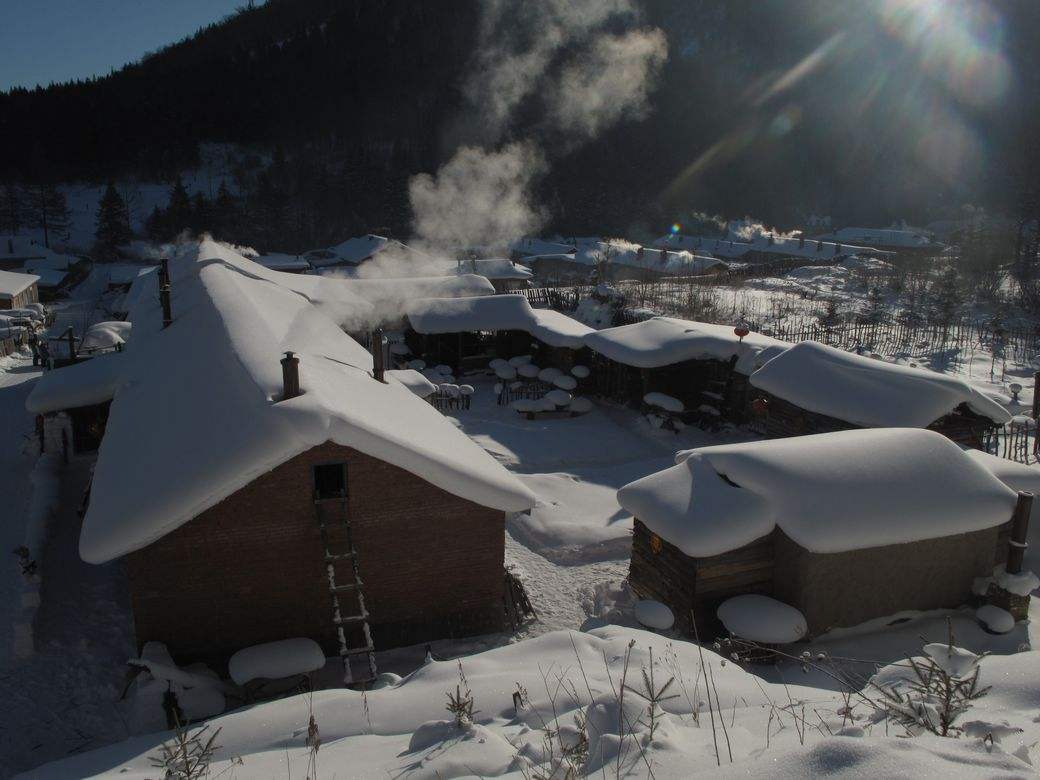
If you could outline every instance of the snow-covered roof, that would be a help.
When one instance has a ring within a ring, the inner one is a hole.
[[[16,296],[24,291],[40,280],[38,275],[16,272],[0,271],[0,298],[8,299]]]
[[[111,400],[122,383],[127,370],[125,357],[127,353],[110,353],[44,373],[38,379],[26,401],[26,409],[35,414],[41,414],[97,404]]]
[[[770,358],[789,348],[789,344],[758,333],[750,333],[741,341],[734,331],[733,326],[704,323],[659,316],[637,323],[591,332],[585,338],[585,344],[595,351],[616,362],[639,368],[657,368],[689,360],[711,359],[726,361],[737,355],[736,370],[748,374]]]
[[[462,262],[460,270],[464,272],[471,272],[492,280],[528,280],[534,275],[528,268],[504,258],[488,258]]]
[[[513,294],[449,299],[426,299],[414,301],[404,309],[413,329],[419,333],[430,334],[483,331],[524,330],[548,346],[578,349],[584,346],[584,338],[594,330],[562,313],[550,310],[532,308],[525,296]]]
[[[42,288],[48,288],[59,287],[65,281],[68,276],[68,272],[60,270],[42,268],[34,271],[34,274],[38,279],[37,285]]]
[[[678,274],[703,273],[713,268],[726,267],[725,263],[713,257],[697,256],[685,250],[667,247],[654,249],[619,240],[597,241],[581,244],[573,259],[578,264],[594,266],[601,260],[606,260],[611,264],[646,269],[661,273]]]
[[[670,234],[653,241],[654,246],[686,250],[726,258],[741,258],[751,251],[784,256],[796,256],[808,259],[820,259],[841,258],[857,254],[885,255],[890,254],[869,246],[855,245],[842,242],[826,242],[821,240],[763,235],[748,241],[735,241],[727,239],[690,236]]]
[[[843,243],[855,242],[872,246],[903,248],[932,248],[940,246],[927,235],[909,230],[851,227],[846,227],[817,237],[826,241],[839,241]]]
[[[575,252],[575,245],[561,242],[544,240],[535,238],[525,238],[516,240],[510,243],[509,248],[525,256],[556,254],[568,254]]]
[[[1040,464],[1028,465],[975,449],[965,449],[966,454],[978,463],[985,467],[999,479],[1015,491],[1027,491],[1032,493],[1036,496],[1040,496]],[[1040,497],[1034,503],[1034,512],[1040,508]]]
[[[341,264],[357,265],[383,250],[390,241],[387,237],[369,234],[364,236],[351,238],[341,243],[323,250],[313,250],[305,254],[311,265],[318,267]]]
[[[751,245],[745,242],[735,241],[726,239],[692,236],[677,234],[669,234],[656,239],[653,243],[653,247],[682,250],[719,257],[733,259],[740,258],[751,249]]]
[[[53,253],[45,257],[27,260],[23,266],[25,270],[31,273],[38,273],[43,270],[64,271],[68,271],[70,266],[77,262],[77,258],[73,256]]]
[[[730,551],[765,536],[777,526],[800,546],[817,553],[832,553],[912,542],[981,530],[1009,521],[1017,495],[945,436],[919,428],[855,430],[702,448],[679,453],[676,465],[623,486],[618,492],[618,502],[654,532],[693,557],[709,557]]]
[[[256,262],[270,269],[284,271],[299,271],[310,270],[311,264],[303,256],[279,253],[272,253],[270,254],[260,255],[254,258]]]
[[[108,275],[108,283],[115,285],[127,285],[132,284],[137,277],[153,270],[156,266],[150,265],[145,266],[134,264],[121,263],[107,265]]]
[[[519,481],[432,407],[397,380],[380,383],[371,377],[371,355],[340,328],[348,304],[366,304],[349,281],[271,272],[217,242],[208,240],[181,248],[171,263],[174,323],[166,330],[161,328],[161,310],[154,294],[140,296],[130,314],[134,333],[123,353],[47,373],[48,390],[39,382],[27,402],[30,409],[44,409],[44,395],[54,396],[66,376],[79,388],[85,383],[82,371],[104,361],[118,366],[110,415],[95,470],[90,507],[84,520],[79,551],[85,561],[102,563],[148,545],[292,457],[327,441],[351,447],[404,469],[453,494],[491,508],[516,512],[533,506],[534,497]],[[299,354],[302,395],[282,402],[281,357],[287,349]]]
[[[803,409],[858,425],[877,427],[926,427],[963,404],[977,414],[999,423],[1010,421],[1010,414],[1000,405],[961,379],[918,368],[912,368],[858,355],[815,342],[807,341],[798,344],[767,362],[749,377],[752,385]]]

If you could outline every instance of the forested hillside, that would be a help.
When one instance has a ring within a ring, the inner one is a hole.
[[[968,201],[1012,208],[1026,168],[1023,138],[1036,115],[1038,7],[1032,0],[1003,0],[989,5],[986,18],[965,17],[965,40],[935,41],[911,19],[885,10],[902,4],[851,1],[646,0],[635,25],[664,31],[668,56],[649,96],[650,110],[612,125],[581,145],[558,141],[537,94],[520,102],[504,140],[537,137],[548,157],[547,173],[537,181],[537,195],[551,216],[548,226],[567,232],[629,230],[634,224],[657,228],[695,209],[735,216],[750,212],[779,224],[797,225],[809,214],[828,214],[839,222],[885,223],[894,219],[928,219]],[[287,246],[380,227],[405,235],[411,226],[406,182],[418,172],[435,170],[478,130],[463,85],[476,60],[482,12],[495,3],[464,0],[431,3],[408,0],[268,0],[103,78],[0,94],[0,182],[103,180],[124,175],[172,182],[179,171],[197,164],[200,144],[228,142],[256,153],[228,173],[230,190],[255,204],[234,230],[243,238]],[[966,57],[967,84],[951,79]]]

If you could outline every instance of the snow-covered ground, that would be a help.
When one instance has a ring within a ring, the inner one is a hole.
[[[540,498],[532,511],[508,518],[505,559],[523,580],[537,614],[514,634],[432,645],[435,661],[423,665],[423,647],[380,653],[380,670],[406,675],[366,694],[333,689],[243,708],[211,720],[221,730],[213,772],[237,776],[404,777],[535,776],[584,733],[591,772],[663,777],[685,777],[694,772],[766,776],[839,773],[868,777],[902,775],[1032,776],[1040,762],[1040,659],[1034,620],[998,637],[984,632],[969,610],[953,613],[957,645],[991,655],[981,660],[982,684],[995,686],[961,718],[979,724],[959,739],[903,738],[904,730],[836,683],[834,669],[863,682],[881,668],[889,678],[928,641],[946,640],[946,613],[912,614],[824,637],[806,647],[812,659],[825,652],[826,661],[742,667],[709,648],[635,628],[631,595],[625,587],[632,519],[615,501],[617,487],[670,465],[677,450],[754,438],[743,429],[710,434],[691,427],[677,434],[654,428],[633,411],[602,403],[578,418],[528,420],[495,403],[490,377],[465,377],[476,389],[470,409],[450,413],[459,428],[511,470]],[[131,652],[130,623],[119,564],[89,567],[74,554],[79,522],[69,506],[84,464],[75,462],[63,477],[62,509],[42,563],[44,578],[34,654],[20,665],[0,668],[0,751],[0,776],[121,739],[125,740],[33,770],[32,777],[88,776],[155,777],[151,762],[170,733],[137,736],[118,697],[125,660]],[[641,669],[650,669],[650,646],[658,685],[676,676],[651,739],[645,701],[636,693],[619,694],[627,650],[633,641],[626,684],[642,692]],[[766,285],[721,291],[722,304],[734,312],[775,308],[778,295],[794,307],[804,294]],[[1012,367],[989,382],[990,356],[977,354],[948,362],[949,371],[1000,394],[1025,366]],[[99,280],[91,277],[64,308],[55,327],[103,319]],[[9,374],[0,373],[0,414],[5,422],[5,444],[32,420],[18,413],[27,390],[8,392]],[[446,694],[472,689],[477,723],[459,728],[445,721]],[[308,717],[313,713],[323,743],[316,753],[307,748]],[[841,272],[821,277],[831,291],[846,283]],[[332,661],[316,679],[336,684]],[[512,693],[524,688],[526,703],[514,712]],[[3,471],[33,468],[29,458]]]

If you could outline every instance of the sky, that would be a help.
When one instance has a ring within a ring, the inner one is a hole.
[[[28,87],[105,74],[139,58],[144,54],[192,34],[200,27],[224,17],[240,6],[247,4],[247,0],[0,0],[0,91],[19,85]]]

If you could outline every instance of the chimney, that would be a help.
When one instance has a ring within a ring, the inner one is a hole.
[[[160,288],[164,286],[170,286],[170,280],[168,264],[168,259],[164,257],[160,260],[159,281]]]
[[[299,377],[299,360],[292,351],[285,351],[285,357],[281,361],[283,376],[283,395],[281,400],[287,400],[301,395]]]
[[[804,248],[805,242],[804,234],[803,234],[799,236],[799,249],[800,249]]]
[[[382,328],[376,328],[371,335],[371,349],[373,360],[373,377],[380,382],[385,383],[384,373],[385,369],[384,358],[384,351],[383,347],[384,337]]]
[[[1009,550],[1005,570],[1010,574],[1017,574],[1021,573],[1025,549],[1027,545],[1027,535],[1031,509],[1034,497],[1031,492],[1019,491],[1017,501],[1012,519],[1012,525],[1009,542]]]
[[[839,242],[835,244],[834,254],[836,255],[840,253],[842,246]]]
[[[163,329],[167,328],[172,322],[172,313],[170,293],[170,288],[169,284],[165,284],[160,287],[160,300],[162,308],[163,322]]]

